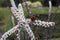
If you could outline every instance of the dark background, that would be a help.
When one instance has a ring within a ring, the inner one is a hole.
[[[10,1],[11,0],[4,0],[2,1],[0,0],[0,6],[4,7],[9,6],[11,6]],[[48,6],[49,5],[48,2],[49,0],[28,0],[32,2],[39,1],[44,5],[42,6]],[[51,0],[52,1],[52,5],[55,6],[59,6],[60,4],[60,0]],[[17,0],[15,0],[16,4],[20,3],[18,2],[20,1],[21,4],[22,2],[22,0]]]

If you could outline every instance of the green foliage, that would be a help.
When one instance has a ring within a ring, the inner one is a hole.
[[[0,6],[4,1],[6,0],[0,0]]]
[[[55,39],[50,39],[53,40],[60,40],[60,38],[53,38]]]
[[[10,6],[10,0],[0,0],[0,6],[4,7],[9,6]]]
[[[1,29],[0,27],[0,31],[1,30],[5,32],[11,28],[12,27],[11,18],[11,13],[9,9],[5,8],[0,8],[0,16],[4,24],[2,27]]]
[[[1,3],[6,0],[0,0],[0,4]]]

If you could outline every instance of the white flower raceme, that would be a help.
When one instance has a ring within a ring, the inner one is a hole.
[[[33,7],[37,7],[42,6],[42,3],[38,1],[36,2],[34,2],[30,5]]]

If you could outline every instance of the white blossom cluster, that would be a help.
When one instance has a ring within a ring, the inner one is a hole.
[[[25,22],[26,20],[25,20],[24,13],[23,13],[23,8],[22,8],[22,5],[20,3],[17,10],[14,7],[11,8],[12,12],[15,17],[17,19],[20,24],[23,24],[21,25],[26,30],[29,35],[29,36],[31,38],[31,40],[34,40],[35,38],[33,33],[30,27],[29,27],[28,23]],[[17,11],[18,10],[18,11]]]
[[[32,24],[39,26],[48,27],[56,25],[55,24],[55,22],[47,22],[39,20],[34,20],[36,21]]]
[[[35,38],[33,33],[31,29],[28,24],[29,23],[25,23],[25,19],[23,11],[22,6],[20,3],[17,10],[15,7],[11,7],[11,10],[13,14],[18,21],[19,22],[19,26],[18,25],[14,27],[10,30],[2,35],[2,38],[0,40],[6,40],[6,38],[16,31],[18,27],[22,27],[23,27],[28,34],[31,39],[32,40],[36,39]],[[16,37],[19,39],[19,36]],[[18,34],[17,33],[17,35],[18,35]]]
[[[55,22],[47,22],[47,21],[35,20],[35,21],[31,23],[34,25],[45,27],[50,27],[55,25]],[[30,19],[26,19],[26,23],[30,23],[32,21]]]
[[[19,26],[20,25],[16,25],[16,26],[9,30],[7,30],[9,31],[3,34],[1,39],[0,40],[6,40],[7,36],[8,37],[16,31]]]

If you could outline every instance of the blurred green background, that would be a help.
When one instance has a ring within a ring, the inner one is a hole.
[[[0,25],[0,31],[5,32],[12,28],[13,27],[12,23],[12,19],[11,18],[12,14],[9,7],[8,7],[10,4],[9,0],[0,0],[0,21],[1,21],[3,25]],[[50,40],[60,40],[60,8],[58,7],[54,7],[53,5],[52,10],[51,12],[55,14],[55,16],[54,20],[56,23],[56,24],[55,28],[51,34],[52,34],[52,39]],[[40,1],[43,6],[35,7],[31,7],[31,11],[33,14],[37,14],[38,15],[43,14],[42,17],[41,19],[46,17],[47,16],[43,16],[43,15],[47,15],[49,10],[49,8],[44,6],[43,4],[44,0],[29,0],[32,2]],[[24,9],[24,13],[27,18],[27,12],[25,8]],[[36,33],[37,31],[36,32],[36,27],[33,27],[33,30],[35,34],[36,35],[35,31]],[[38,30],[39,33],[41,31],[39,30]],[[35,30],[34,31],[34,29],[35,29]]]

